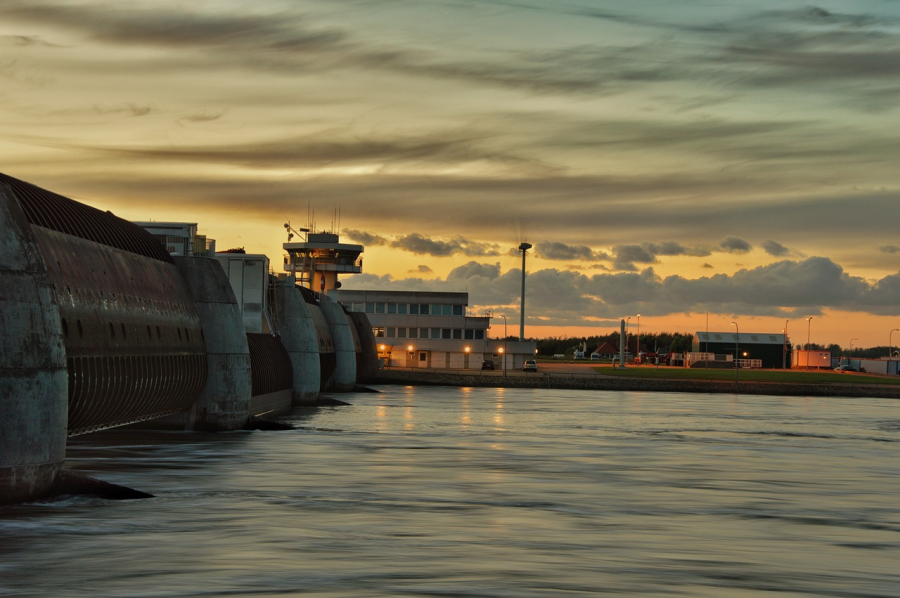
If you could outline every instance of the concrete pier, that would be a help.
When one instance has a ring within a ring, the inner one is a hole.
[[[214,258],[196,257],[175,257],[175,262],[185,280],[201,322],[207,357],[207,374],[206,383],[198,399],[186,414],[175,416],[184,420],[184,429],[215,431],[243,429],[249,421],[252,388],[251,367],[247,338],[244,332],[241,312],[226,274],[218,262]]]
[[[320,306],[331,331],[334,347],[336,361],[334,372],[326,384],[327,389],[338,392],[347,392],[354,389],[356,382],[356,356],[357,350],[350,321],[342,306],[325,295],[320,295]]]
[[[11,190],[0,180],[0,323],[0,504],[20,502],[42,495],[51,487],[64,462],[67,431],[67,371],[59,311],[41,254],[30,232],[30,226]]]
[[[318,397],[321,384],[320,356],[315,326],[307,304],[292,280],[277,281],[274,288],[274,312],[277,328],[283,343],[289,354],[293,371],[293,405],[313,405]]]

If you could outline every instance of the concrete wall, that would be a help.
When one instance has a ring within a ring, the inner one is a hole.
[[[67,432],[67,373],[59,313],[40,252],[30,232],[30,225],[8,187],[0,181],[0,324],[0,504],[19,502],[38,496],[47,490],[53,482],[64,461]]]
[[[356,381],[356,349],[349,319],[341,306],[326,295],[320,295],[320,306],[331,331],[334,347],[336,361],[334,372],[326,384],[326,388],[338,392],[347,392],[354,389]]]
[[[185,429],[204,430],[232,430],[244,428],[249,419],[252,383],[250,357],[240,309],[229,281],[219,262],[212,258],[175,257],[175,262],[185,281],[200,319],[207,353],[207,374],[206,383],[200,396],[183,418]]]
[[[320,359],[317,332],[308,306],[292,281],[277,281],[274,290],[274,314],[276,325],[282,341],[289,354],[293,372],[293,405],[314,404],[318,397],[321,381]]]

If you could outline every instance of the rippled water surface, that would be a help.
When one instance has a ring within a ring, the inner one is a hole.
[[[350,394],[352,406],[295,411],[287,420],[299,427],[295,431],[206,434],[111,431],[70,440],[68,465],[87,474],[156,494],[155,499],[115,502],[79,497],[0,511],[0,595],[31,596],[535,596],[900,596],[900,403],[890,400],[449,388],[385,387],[379,394]]]

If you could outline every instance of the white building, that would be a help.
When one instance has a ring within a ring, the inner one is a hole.
[[[160,241],[171,255],[176,256],[199,257],[211,257],[216,253],[215,239],[209,239],[205,236],[197,233],[198,223],[166,222],[151,222],[133,222],[137,225],[145,229]]]
[[[405,367],[439,369],[480,369],[484,360],[493,360],[496,369],[520,369],[526,359],[534,357],[536,344],[532,341],[521,342],[490,337],[491,318],[467,314],[468,293],[392,291],[336,290],[328,294],[351,311],[366,313],[372,325],[380,356],[386,367]]]

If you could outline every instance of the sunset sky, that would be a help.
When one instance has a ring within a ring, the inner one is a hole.
[[[2,0],[0,4],[0,171],[133,220],[191,221],[219,245],[267,254],[280,269],[285,221],[300,228],[314,212],[317,228],[339,230],[343,241],[366,244],[364,274],[343,279],[344,288],[469,291],[471,308],[507,315],[511,334],[518,329],[521,241],[535,245],[528,255],[527,336],[602,334],[640,312],[643,331],[695,332],[728,329],[735,320],[744,332],[780,332],[786,319],[793,342],[806,342],[808,316],[811,342],[861,346],[885,345],[900,322],[900,8],[898,0],[791,1],[387,0],[210,0],[184,1]]]

